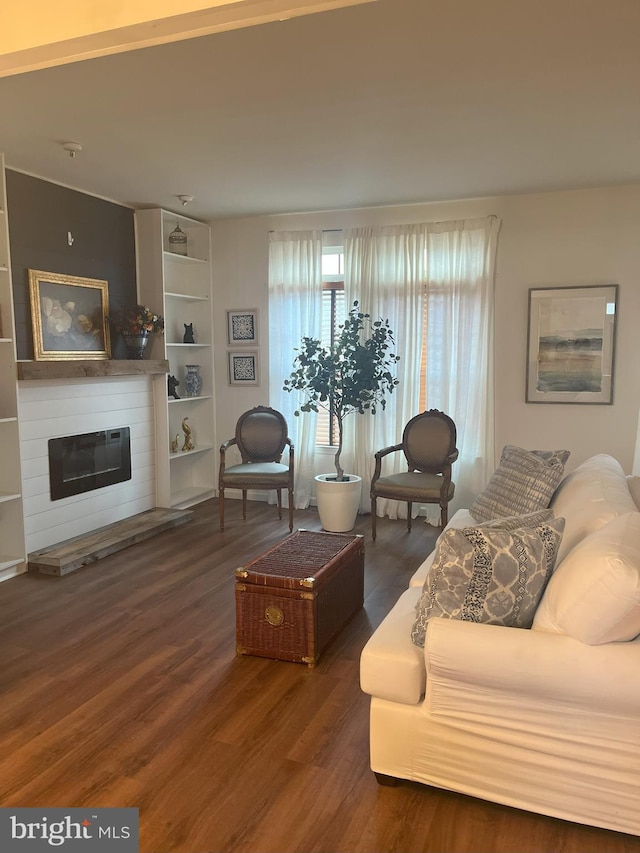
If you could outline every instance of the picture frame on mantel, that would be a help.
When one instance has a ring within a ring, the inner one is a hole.
[[[526,403],[558,403],[611,405],[613,401],[618,284],[577,287],[529,288]]]
[[[108,319],[109,311],[108,281],[28,269],[33,335],[34,360],[106,360],[111,358],[111,348]]]

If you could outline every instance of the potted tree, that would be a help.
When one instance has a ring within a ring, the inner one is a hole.
[[[316,475],[316,494],[319,514],[324,529],[335,533],[353,529],[360,501],[361,478],[356,475],[346,475],[341,465],[345,418],[352,413],[376,412],[386,407],[386,395],[392,393],[398,382],[393,368],[400,359],[392,350],[395,342],[388,320],[379,319],[372,322],[370,315],[359,310],[359,302],[355,301],[333,346],[324,347],[319,339],[304,337],[294,360],[294,369],[284,384],[284,390],[303,392],[305,400],[295,414],[323,409],[334,412],[338,429],[338,442],[335,458],[336,473]]]

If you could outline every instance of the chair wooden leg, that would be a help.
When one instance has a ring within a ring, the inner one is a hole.
[[[220,530],[223,531],[224,529],[224,488],[220,488],[219,493],[219,510],[220,526]]]
[[[243,519],[246,520],[247,514],[247,491],[243,489],[242,494],[242,503],[243,515]]]
[[[411,532],[412,524],[412,503],[408,501],[407,508],[408,506],[407,513],[407,528],[408,532]]]
[[[277,501],[278,515],[279,519],[282,519],[282,494],[280,489],[278,489],[277,492]]]
[[[441,524],[443,530],[448,522],[448,504],[443,504],[445,505],[441,505]]]
[[[372,529],[372,540],[375,541],[376,537],[376,512],[377,498],[372,496],[371,501],[371,507]]]
[[[291,533],[293,530],[293,508],[294,510],[293,501],[293,489],[289,489],[288,492],[289,521],[289,529]]]

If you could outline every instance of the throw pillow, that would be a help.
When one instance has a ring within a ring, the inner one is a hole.
[[[536,527],[544,523],[551,521],[554,517],[554,512],[550,509],[545,509],[523,515],[506,516],[497,518],[484,522],[479,526],[483,529],[491,529],[498,528],[502,530],[514,530],[525,527],[526,528]]]
[[[554,519],[533,527],[521,527],[511,530],[483,526],[447,530],[439,537],[433,565],[416,608],[417,614],[411,635],[415,645],[424,646],[426,628],[430,619],[437,616],[476,622],[526,628],[531,626],[537,604],[554,569],[556,555],[564,525],[564,519]]]
[[[632,640],[640,634],[640,512],[634,511],[617,517],[587,536],[573,548],[558,567],[550,581],[534,619],[533,628],[537,630],[567,634],[589,645]]]
[[[551,502],[551,506],[556,516],[565,518],[565,528],[558,556],[558,566],[574,546],[578,544],[588,535],[617,517],[635,510],[636,506],[630,492],[622,466],[615,458],[607,454],[598,454],[583,462],[563,479]]]
[[[471,505],[470,512],[476,521],[483,522],[502,516],[524,515],[547,507],[563,475],[564,466],[570,451],[529,451],[519,447],[508,445],[503,449],[500,462],[486,488]]]

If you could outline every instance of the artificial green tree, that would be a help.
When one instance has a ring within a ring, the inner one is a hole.
[[[294,359],[294,369],[284,384],[284,390],[303,392],[306,400],[295,413],[297,417],[302,412],[319,411],[319,407],[334,413],[338,427],[338,443],[335,458],[337,480],[346,480],[340,461],[343,444],[344,419],[351,413],[377,412],[378,406],[384,410],[387,394],[391,394],[399,382],[395,375],[394,367],[401,358],[393,352],[395,341],[388,320],[379,319],[372,322],[370,315],[359,310],[359,302],[355,301],[333,346],[327,348],[316,338],[304,337]]]

